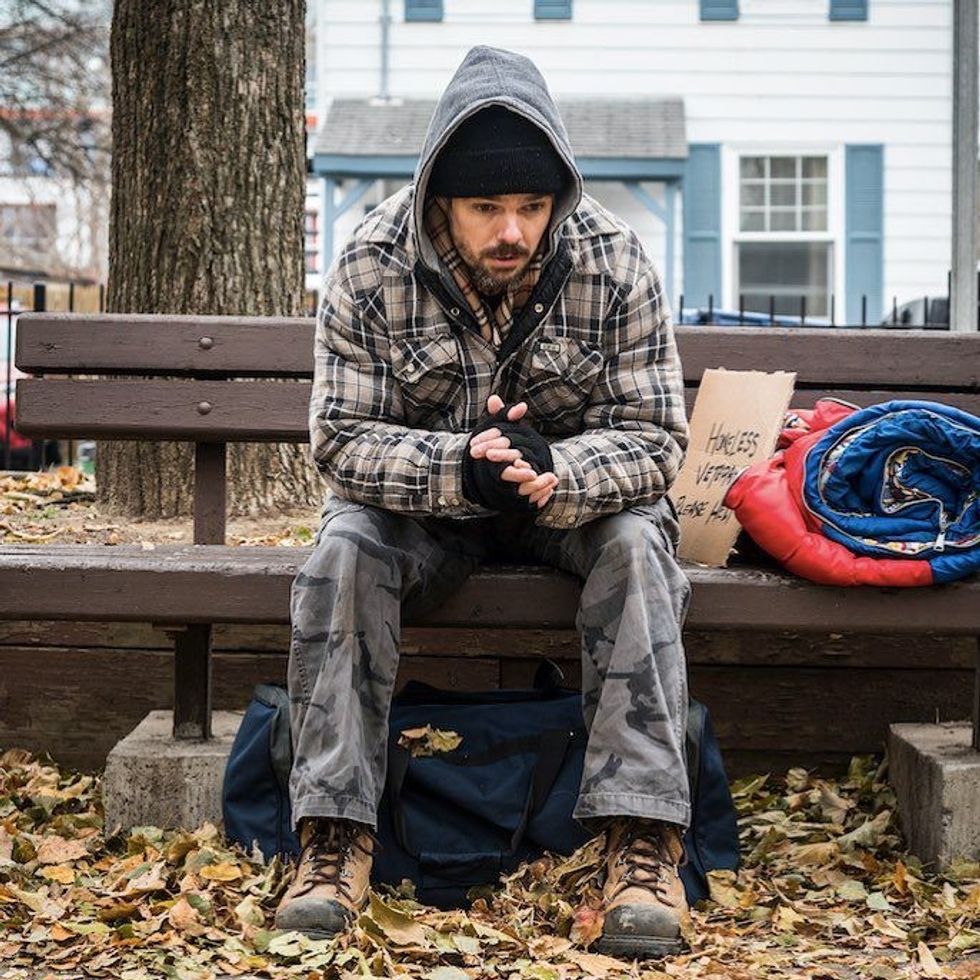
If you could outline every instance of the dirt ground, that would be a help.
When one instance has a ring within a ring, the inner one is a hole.
[[[0,543],[76,543],[113,545],[136,544],[188,544],[193,542],[193,523],[190,517],[154,520],[106,515],[95,502],[95,485],[92,478],[70,466],[42,473],[0,472]],[[311,543],[318,524],[318,510],[297,509],[272,516],[229,519],[226,536],[228,545],[302,547]]]

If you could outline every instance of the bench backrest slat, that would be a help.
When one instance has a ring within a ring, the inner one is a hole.
[[[243,381],[136,379],[89,380],[46,378],[21,380],[18,384],[17,430],[33,438],[167,439],[206,442],[306,442],[311,383],[301,381],[286,383],[264,380]],[[893,399],[929,399],[928,393],[912,391],[809,389],[796,391],[791,404],[795,408],[811,408],[817,398],[834,397],[863,407]],[[947,392],[940,395],[943,402],[980,416],[980,392]],[[692,386],[685,391],[688,414],[692,410],[697,392]]]
[[[311,378],[313,363],[313,319],[307,318],[36,314],[24,314],[18,319],[17,366],[26,373],[43,373],[282,377]],[[916,330],[677,326],[676,332],[687,383],[697,385],[704,368],[795,370],[798,387],[910,389],[941,391],[980,389],[980,335]]]
[[[21,379],[17,386],[17,431],[35,438],[148,439],[212,442],[306,442],[308,438],[307,417],[311,386],[309,382],[282,383],[274,381],[173,381],[149,379],[73,380],[59,378]]]

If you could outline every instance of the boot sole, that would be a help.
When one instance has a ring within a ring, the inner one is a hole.
[[[684,940],[636,936],[607,936],[599,938],[596,948],[597,952],[625,960],[636,959],[658,959],[681,953],[684,948]]]

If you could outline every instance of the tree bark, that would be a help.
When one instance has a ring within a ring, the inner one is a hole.
[[[109,312],[246,315],[303,315],[304,285],[305,118],[304,113],[305,0],[224,0],[216,4],[187,0],[115,0],[112,25],[113,143],[107,308]],[[192,508],[193,452],[189,444],[101,442],[96,452],[99,501],[109,513],[158,517],[190,514]],[[228,452],[229,513],[253,515],[286,506],[315,504],[323,492],[305,445],[235,445]]]

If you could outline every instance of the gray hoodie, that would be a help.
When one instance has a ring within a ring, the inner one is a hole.
[[[562,192],[557,195],[549,228],[545,258],[553,254],[564,222],[579,204],[583,191],[581,175],[577,167],[564,125],[542,75],[530,59],[515,53],[486,46],[477,46],[470,50],[448,84],[434,111],[426,134],[415,175],[414,223],[420,258],[430,269],[439,270],[440,263],[424,226],[424,209],[428,180],[436,158],[458,125],[477,112],[492,105],[505,106],[520,114],[543,130],[568,168],[568,179]]]

